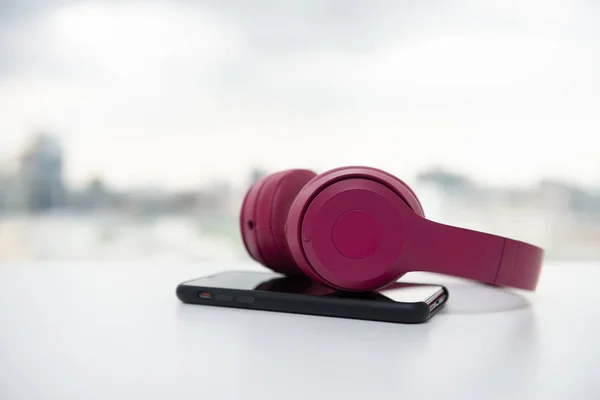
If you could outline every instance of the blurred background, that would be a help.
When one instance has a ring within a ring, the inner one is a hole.
[[[414,186],[430,219],[533,242],[547,249],[547,259],[600,261],[600,2],[572,0],[434,1],[354,0],[230,1],[0,0],[0,260],[230,260],[247,258],[238,230],[238,213],[245,190],[258,178],[281,168],[306,167],[320,172],[342,165],[369,165],[387,170]]]

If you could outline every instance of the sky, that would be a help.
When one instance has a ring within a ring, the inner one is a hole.
[[[420,1],[416,2],[339,0],[249,1],[82,1],[0,0],[0,168],[15,168],[17,157],[35,132],[44,131],[58,135],[65,150],[67,180],[76,187],[99,175],[116,187],[138,186],[189,187],[219,178],[244,183],[253,165],[270,170],[305,166],[320,171],[343,165],[370,165],[387,170],[410,182],[419,171],[434,166],[445,167],[490,184],[528,185],[544,177],[569,180],[579,184],[600,184],[600,6],[591,1]]]

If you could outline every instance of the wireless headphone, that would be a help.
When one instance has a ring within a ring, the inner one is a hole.
[[[541,248],[522,242],[494,235],[446,225],[427,220],[417,196],[409,186],[391,174],[375,168],[352,166],[330,170],[319,175],[304,169],[285,170],[263,177],[250,188],[243,201],[240,218],[240,226],[245,246],[252,258],[274,271],[289,275],[305,275],[317,282],[340,290],[359,291],[374,290],[394,282],[404,274],[413,271],[433,272],[466,278],[486,283],[535,291],[544,255]]]

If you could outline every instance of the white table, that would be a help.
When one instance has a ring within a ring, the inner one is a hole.
[[[261,269],[254,264],[230,265],[185,265],[76,263],[0,264],[0,400],[69,399],[192,399],[196,400],[251,399],[471,399],[600,399],[600,294],[600,264],[546,265],[538,292],[530,296],[431,275],[414,275],[409,278],[445,282],[450,290],[450,302],[444,310],[425,325],[406,325],[180,304],[175,295],[175,287],[181,281],[226,269]]]

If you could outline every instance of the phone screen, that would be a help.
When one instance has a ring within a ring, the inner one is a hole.
[[[243,290],[253,290],[279,292],[317,296],[326,296],[343,297],[379,301],[392,301],[409,303],[422,302],[430,302],[438,298],[445,292],[441,286],[433,285],[426,285],[407,283],[395,283],[375,292],[357,293],[340,292],[313,282],[306,278],[300,277],[287,277],[272,273],[248,272],[227,272],[185,282],[185,286],[210,287]]]

